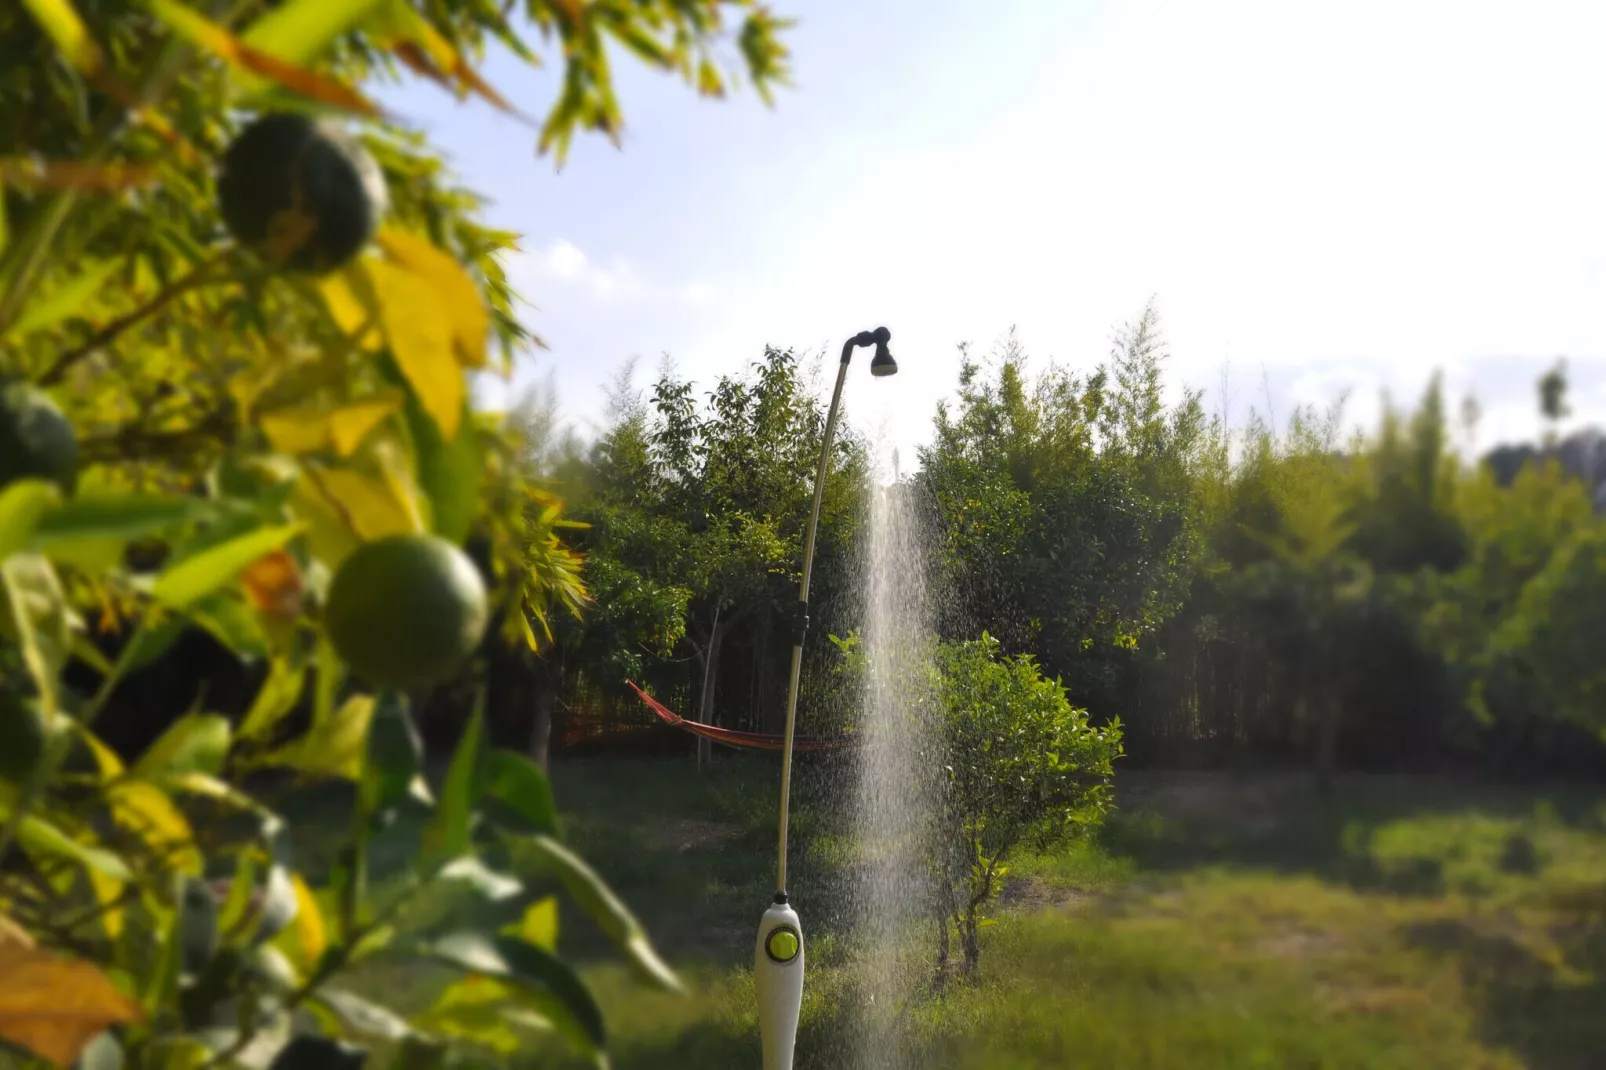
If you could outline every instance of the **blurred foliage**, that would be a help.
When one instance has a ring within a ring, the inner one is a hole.
[[[607,1030],[592,995],[556,950],[556,904],[498,870],[514,848],[535,859],[599,925],[648,984],[678,988],[630,911],[565,844],[541,767],[485,741],[483,659],[467,654],[443,685],[476,695],[448,769],[428,777],[413,712],[419,697],[374,688],[341,664],[351,641],[326,613],[332,580],[358,547],[392,538],[430,545],[429,560],[361,593],[344,626],[398,636],[432,622],[362,614],[377,598],[462,598],[453,618],[480,629],[482,586],[496,626],[446,638],[454,648],[548,652],[591,601],[563,502],[541,486],[519,421],[474,409],[470,383],[534,343],[503,270],[516,236],[484,224],[478,197],[454,185],[435,151],[367,95],[374,81],[410,73],[536,126],[536,147],[561,159],[578,131],[620,132],[609,54],[619,48],[715,97],[732,82],[723,54],[765,95],[787,77],[777,18],[746,0],[671,2],[412,0],[29,0],[0,10],[0,354],[6,462],[0,516],[0,1042],[55,1067],[355,1067],[371,1045],[397,1067],[446,1067],[462,1053],[507,1054],[507,1037],[555,1031],[596,1065],[607,1065]],[[160,738],[120,755],[96,734],[117,712],[120,683],[169,656],[188,629],[202,629],[259,681],[248,709],[232,718],[205,704],[164,710]],[[299,867],[258,773],[273,769],[350,784],[349,837],[329,873]],[[238,211],[220,212],[216,170],[242,129],[267,114],[312,113],[325,124],[281,123],[304,147],[289,157],[243,161],[285,177],[283,189],[255,181]],[[432,960],[451,979],[432,1008],[411,1020],[338,987],[350,965]],[[545,54],[561,63],[562,89],[544,118],[529,121],[475,71],[491,41],[533,65]],[[410,930],[407,904],[446,883],[484,900],[472,929],[445,933]],[[372,844],[407,811],[421,828],[399,874],[371,866]],[[596,576],[610,597],[623,585],[605,563]],[[369,242],[353,256],[335,241],[340,230]]]

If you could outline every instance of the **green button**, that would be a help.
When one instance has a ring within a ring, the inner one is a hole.
[[[778,928],[772,932],[767,942],[769,955],[778,962],[788,962],[796,957],[800,949],[800,941],[796,934],[787,928]]]

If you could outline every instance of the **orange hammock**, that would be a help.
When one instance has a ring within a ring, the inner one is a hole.
[[[736,731],[684,719],[658,702],[632,681],[626,680],[627,684],[659,718],[669,725],[729,746],[778,751],[784,750],[784,736]],[[833,739],[809,738],[794,738],[793,751],[813,751],[838,749],[852,745],[855,741],[849,738],[841,737]]]

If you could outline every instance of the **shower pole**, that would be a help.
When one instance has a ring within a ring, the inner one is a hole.
[[[897,367],[887,348],[891,333],[883,327],[853,335],[844,345],[824,431],[813,490],[811,514],[805,539],[803,568],[794,623],[794,642],[785,718],[779,814],[776,889],[771,904],[761,921],[755,960],[755,974],[764,1070],[792,1070],[803,985],[804,953],[800,922],[786,891],[791,772],[796,714],[804,643],[809,623],[808,600],[819,516],[846,375],[854,348],[874,345],[876,350],[869,369],[876,378],[895,374]]]

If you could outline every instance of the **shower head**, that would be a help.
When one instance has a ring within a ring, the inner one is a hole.
[[[876,377],[885,377],[897,374],[897,365],[888,348],[891,332],[883,326],[870,333],[876,348],[870,364],[870,373]]]

